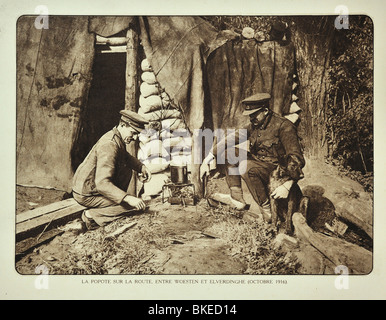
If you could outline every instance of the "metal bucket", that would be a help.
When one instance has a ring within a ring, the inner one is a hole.
[[[188,165],[184,164],[171,163],[170,166],[171,179],[172,183],[179,184],[185,184],[188,182],[187,175],[187,166]]]

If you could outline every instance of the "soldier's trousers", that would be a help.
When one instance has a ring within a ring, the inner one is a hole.
[[[84,196],[73,192],[73,196],[76,201],[80,204],[88,208],[88,212],[91,217],[99,226],[103,226],[119,218],[122,214],[135,211],[135,208],[130,206],[126,203],[122,203],[122,205],[118,205],[112,201],[100,195],[94,196]]]
[[[268,188],[270,173],[278,166],[270,162],[267,162],[253,158],[248,152],[247,158],[236,164],[235,161],[226,161],[225,165],[226,169],[226,180],[229,187],[241,187],[241,179],[244,180],[253,198],[260,207],[264,203],[266,203],[269,199],[269,193]],[[238,156],[238,152],[236,151],[234,156]]]

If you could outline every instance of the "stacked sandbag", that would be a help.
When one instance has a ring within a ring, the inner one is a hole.
[[[167,159],[169,156],[169,154],[165,148],[164,148],[161,140],[155,139],[157,140],[149,140],[151,141],[145,143],[141,142],[139,144],[138,159],[143,162],[150,159],[155,158],[163,158]]]
[[[168,139],[165,139],[163,142],[164,147],[167,148],[170,153],[170,159],[173,164],[182,165],[187,165],[187,171],[191,173],[192,155],[192,137],[188,133],[181,130],[176,130],[178,131],[174,131],[174,136]]]
[[[299,123],[300,116],[299,115],[302,110],[301,109],[298,105],[297,103],[299,99],[298,98],[296,94],[297,93],[298,85],[297,76],[293,74],[293,82],[292,89],[291,104],[288,113],[283,116],[286,118],[296,125]]]
[[[172,104],[169,96],[161,87],[148,60],[144,59],[141,63],[141,68],[142,72],[141,77],[139,104],[138,113],[152,124],[156,124],[154,129],[143,130],[139,136],[139,142],[138,158],[149,168],[152,173],[152,178],[150,182],[144,184],[144,199],[157,194],[162,191],[162,186],[166,183],[165,176],[170,176],[169,168],[172,161],[178,161],[186,164],[191,162],[191,141],[189,131],[187,130],[180,111]]]
[[[161,109],[145,113],[140,107],[141,110],[138,111],[139,114],[148,121],[157,121],[160,119],[166,119],[173,118],[178,119],[182,116],[181,115],[180,111],[176,109],[167,109],[163,110]]]

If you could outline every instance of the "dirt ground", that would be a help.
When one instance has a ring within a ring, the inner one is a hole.
[[[260,217],[254,221],[242,219],[233,211],[226,208],[212,209],[204,199],[195,206],[172,205],[158,197],[152,200],[146,212],[124,217],[102,228],[86,232],[80,231],[81,221],[76,219],[61,228],[64,233],[16,258],[16,270],[22,274],[35,274],[35,269],[42,265],[48,266],[51,274],[244,274],[253,273],[268,274],[275,272],[282,274],[290,273],[315,274],[331,273],[332,267],[320,261],[320,256],[315,253],[315,249],[308,246],[287,247],[287,253],[275,251],[275,238],[269,234],[269,227]],[[304,192],[311,197],[308,222],[313,230],[332,236],[337,236],[325,228],[325,223],[331,223],[335,217],[334,204],[327,198],[319,195],[315,196],[321,186],[325,187],[334,182],[336,188],[336,170],[314,170],[305,167],[306,178],[299,184]],[[69,195],[60,191],[19,187],[17,191],[16,208],[17,213],[64,199]],[[346,240],[372,251],[372,240],[354,226],[349,226],[344,236]],[[352,192],[341,195],[349,199],[354,194],[361,195],[365,203],[372,209],[371,195],[364,194],[358,183],[349,181]],[[226,182],[221,176],[211,180],[209,191],[227,192]],[[251,211],[260,214],[245,185],[243,185],[246,201],[251,204]],[[113,232],[125,226],[132,226],[118,236],[111,238]],[[264,259],[272,266],[273,260],[275,265],[274,270],[267,269]],[[291,261],[295,255],[297,262]]]
[[[102,228],[77,234],[80,219],[64,226],[65,232],[48,243],[40,246],[17,261],[16,266],[17,271],[22,274],[33,274],[36,267],[43,264],[50,266],[51,270],[57,274],[99,273],[120,274],[140,273],[141,274],[242,274],[246,266],[230,256],[230,248],[227,242],[207,230],[214,222],[213,213],[204,211],[202,205],[185,207],[163,203],[158,197],[147,211],[143,213],[122,218]],[[132,228],[110,241],[108,236],[120,227],[133,224]],[[131,268],[128,261],[122,262],[121,259],[133,259],[132,263],[137,265],[135,270]]]

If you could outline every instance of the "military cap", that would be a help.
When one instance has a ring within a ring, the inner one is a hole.
[[[244,108],[243,115],[249,115],[255,112],[264,107],[267,107],[267,103],[270,99],[271,98],[270,94],[266,93],[257,93],[241,101],[243,102]]]
[[[147,120],[137,113],[133,111],[127,110],[122,110],[120,111],[121,117],[121,121],[125,122],[126,123],[137,131],[140,132],[145,128],[145,125],[149,123]]]

